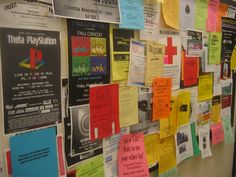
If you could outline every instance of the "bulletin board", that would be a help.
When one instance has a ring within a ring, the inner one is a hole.
[[[218,159],[215,149],[219,147],[232,150],[235,139],[234,131],[235,85],[236,53],[236,6],[234,1],[206,0],[73,0],[40,0],[36,1],[18,0],[1,0],[0,5],[0,73],[1,112],[0,161],[0,177],[93,177],[125,177],[150,176],[173,177],[182,175],[182,166],[188,162],[195,161],[200,164],[205,160]]]

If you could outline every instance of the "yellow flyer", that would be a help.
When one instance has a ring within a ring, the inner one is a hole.
[[[122,29],[118,28],[118,26],[110,24],[110,45],[112,73],[112,80],[115,81],[123,80],[127,80],[128,76],[129,63],[130,55],[130,40],[131,38],[135,38],[135,32],[134,30]]]
[[[160,139],[160,152],[159,169],[159,174],[163,173],[176,166],[176,160],[175,143],[174,136],[170,136],[170,137],[164,139]]]
[[[145,85],[148,86],[152,86],[153,80],[156,77],[160,77],[162,76],[163,68],[163,63],[165,52],[165,46],[163,45],[161,45],[156,42],[151,41],[147,41],[147,50],[146,59],[145,76]]]
[[[159,140],[160,142],[159,136],[156,132],[155,134],[152,134],[145,136],[144,141],[145,147],[145,151],[148,163],[148,167],[149,166],[156,164],[159,160]]]
[[[213,93],[213,78],[212,74],[208,74],[206,75],[202,75],[199,77],[198,94],[198,101],[202,101],[212,99]]]
[[[178,30],[179,28],[179,0],[165,0],[162,4],[162,11],[165,22],[167,25]]]
[[[178,97],[176,94],[175,96],[171,96],[171,104],[170,106],[171,110],[170,115],[169,117],[164,119],[160,119],[160,139],[162,139],[170,136],[175,134],[177,126],[177,119],[178,101]]]
[[[218,96],[214,96],[212,100],[212,106],[211,119],[213,123],[219,122],[221,117],[221,97],[219,94]]]
[[[191,96],[190,91],[182,91],[179,93],[178,100],[178,112],[177,127],[181,127],[179,126],[187,124],[189,123],[190,115],[190,102]]]

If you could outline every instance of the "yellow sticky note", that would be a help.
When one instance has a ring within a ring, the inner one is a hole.
[[[231,70],[235,70],[236,68],[236,46],[235,44],[231,57]]]
[[[120,127],[125,127],[133,125],[138,123],[138,88],[133,86],[127,86],[126,84],[122,83],[119,86],[119,115]]]
[[[144,142],[145,146],[145,150],[146,156],[148,162],[148,166],[150,166],[158,162],[159,160],[159,140],[160,142],[159,136],[156,132],[155,134],[152,134],[145,136]]]
[[[176,158],[175,147],[175,143],[174,136],[170,136],[170,137],[163,139],[160,140],[160,152],[159,169],[159,174],[163,173],[176,166]]]
[[[171,96],[171,106],[170,104],[171,110],[170,115],[169,117],[164,119],[160,119],[160,139],[162,139],[172,135],[176,132],[177,124],[177,117],[178,101],[178,97],[176,94],[175,96]]]
[[[188,123],[189,123],[190,115],[190,101],[191,95],[189,91],[183,91],[179,93],[178,100],[178,112],[177,127],[181,127],[179,126],[184,125]]]
[[[178,30],[179,28],[179,0],[165,0],[162,4],[162,11],[165,22],[167,25]]]
[[[202,101],[210,99],[212,99],[213,93],[213,78],[212,74],[208,74],[206,75],[202,75],[199,77],[198,94],[198,101]]]

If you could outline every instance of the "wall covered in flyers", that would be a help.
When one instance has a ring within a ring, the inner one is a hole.
[[[1,101],[0,112],[0,177],[25,177],[32,176],[39,177],[136,177],[140,174],[144,177],[178,177],[198,176],[231,177],[234,142],[235,115],[233,111],[235,104],[236,40],[236,9],[235,2],[230,0],[115,0],[40,0],[36,1],[20,0],[1,0],[0,5],[0,94]]]

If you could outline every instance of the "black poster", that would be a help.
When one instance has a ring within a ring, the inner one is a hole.
[[[68,26],[69,64],[69,106],[80,105],[89,103],[89,86],[92,84],[104,84],[109,83],[110,79],[110,67],[109,34],[109,24],[93,22],[73,20],[68,20]]]
[[[230,69],[231,62],[231,58],[236,42],[236,19],[222,17],[222,46],[221,57],[222,62],[221,65],[221,78],[230,78],[231,76],[231,67]]]
[[[20,29],[0,28],[1,59],[2,73],[3,100],[4,106],[4,129],[6,134],[37,128],[50,125],[61,122],[61,92],[60,69],[60,47],[59,32],[35,30]]]
[[[85,112],[83,112],[83,108],[81,109],[75,107],[70,109],[70,118],[68,117],[64,118],[64,125],[65,141],[64,143],[65,155],[68,169],[74,166],[80,162],[88,159],[94,157],[103,153],[102,142],[102,140],[90,141],[89,134],[89,129],[85,127],[87,127],[87,123],[88,115],[87,116]],[[82,126],[83,128],[79,127]],[[82,125],[79,124],[81,123]]]

